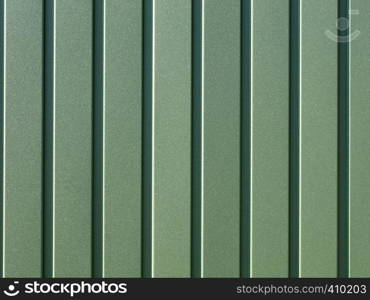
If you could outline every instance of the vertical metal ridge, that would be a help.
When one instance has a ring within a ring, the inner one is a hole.
[[[349,11],[350,0],[338,0],[338,20],[346,19],[349,22],[347,28],[338,28],[338,116],[338,202],[338,277],[350,277],[349,246],[349,96],[349,83],[349,70],[350,66],[349,57],[350,42],[349,37],[350,33],[349,25],[350,19]]]
[[[143,173],[143,183],[142,223],[142,276],[148,278],[153,276],[153,249],[152,245],[153,239],[152,233],[153,227],[153,215],[152,211],[153,207],[153,170],[154,154],[153,135],[154,123],[153,114],[154,110],[153,99],[154,95],[153,91],[154,63],[153,51],[154,47],[153,35],[154,25],[154,0],[143,0],[143,128],[143,146],[142,151],[143,159],[142,163]]]
[[[203,103],[202,91],[203,87],[202,80],[202,32],[202,19],[203,1],[193,0],[192,5],[192,163],[191,169],[192,175],[191,183],[192,187],[192,203],[191,216],[192,220],[191,229],[191,276],[198,278],[202,276],[202,166],[202,150],[203,146],[202,139],[202,117]]]
[[[104,208],[104,150],[105,146],[104,137],[104,123],[105,115],[104,106],[105,99],[104,95],[105,91],[104,87],[105,83],[104,72],[104,63],[105,49],[104,45],[105,33],[105,0],[94,0],[93,45],[93,60],[93,80],[94,84],[93,97],[93,162],[93,225],[93,261],[92,263],[93,277],[104,277],[104,219],[105,215]]]
[[[54,191],[55,183],[55,146],[54,142],[55,120],[55,102],[54,91],[55,69],[55,1],[44,0],[44,89],[44,107],[43,111],[44,115],[43,134],[44,138],[43,147],[43,167],[44,171],[43,182],[43,267],[43,277],[54,277],[55,268],[54,267],[55,235],[54,231],[55,227],[54,200],[55,195]]]
[[[289,218],[289,277],[300,277],[300,166],[300,104],[300,85],[301,61],[300,53],[301,49],[300,41],[301,37],[300,6],[300,0],[291,0],[290,3],[290,136],[290,164],[289,193],[290,197]]]
[[[5,14],[6,10],[5,6],[6,4],[6,0],[0,2],[0,59],[0,92],[1,96],[0,105],[0,151],[1,155],[0,166],[0,174],[1,182],[0,186],[1,191],[0,204],[0,237],[1,241],[0,258],[0,277],[5,277],[5,264],[4,260],[5,256],[5,249],[4,251],[5,243],[5,166],[6,162],[5,151],[5,113],[6,109],[5,106],[6,102],[5,95],[5,68],[6,64],[5,60],[6,48],[6,39],[5,41],[6,34],[5,29],[6,31],[6,16]]]
[[[252,46],[251,32],[252,28],[252,0],[241,0],[241,171],[240,194],[241,198],[240,209],[240,277],[251,277],[251,211],[250,207],[251,203],[251,176],[252,172],[251,167],[251,120],[252,118],[251,113],[252,97],[251,93],[252,89],[251,84],[252,60],[251,62]]]

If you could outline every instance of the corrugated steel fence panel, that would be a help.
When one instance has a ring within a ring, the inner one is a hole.
[[[201,57],[200,82],[201,96],[194,101],[201,101],[200,109],[202,114],[200,121],[201,139],[201,154],[199,167],[201,174],[200,191],[201,226],[200,257],[200,271],[199,276],[212,277],[223,276],[234,277],[239,275],[239,223],[240,147],[240,16],[240,1],[232,1],[203,1],[201,9],[201,38],[199,50]]]
[[[2,267],[4,276],[41,276],[42,222],[42,190],[43,122],[42,112],[43,108],[43,24],[42,1],[9,1],[1,3],[3,16],[2,33],[2,109],[2,231]]]
[[[369,277],[369,266],[366,262],[370,260],[370,255],[368,250],[370,246],[369,226],[370,208],[369,200],[370,187],[369,183],[370,175],[369,171],[370,163],[369,157],[370,145],[369,140],[366,133],[370,124],[370,114],[369,97],[370,89],[368,84],[370,77],[370,57],[369,53],[370,47],[370,26],[369,22],[370,10],[370,3],[366,1],[351,0],[351,14],[350,16],[352,29],[351,36],[354,41],[350,44],[349,55],[349,115],[349,126],[348,131],[349,139],[349,192],[349,205],[348,209],[349,219],[348,241],[349,249],[349,261],[348,272],[350,276],[357,277]]]
[[[300,85],[300,197],[300,244],[299,275],[306,277],[322,276],[335,277],[337,265],[337,163],[337,125],[338,121],[337,78],[337,45],[325,35],[326,30],[335,32],[338,9],[336,0],[321,1],[311,0],[303,0],[301,4],[301,46],[299,55],[301,60]]]
[[[45,238],[46,253],[48,258],[45,262],[49,276],[63,277],[72,274],[79,276],[89,276],[91,272],[92,251],[91,247],[92,229],[92,130],[92,80],[93,76],[92,53],[92,34],[93,22],[92,18],[93,6],[91,1],[80,1],[64,0],[62,1],[47,1],[45,8],[47,30],[52,31],[45,38],[45,49],[47,70],[45,76],[49,80],[45,97],[45,110],[48,114],[45,126],[47,133],[45,137],[45,153],[49,157],[45,163],[46,168],[45,201],[47,205],[44,222],[49,231]]]
[[[95,26],[94,30],[95,34],[94,48],[95,52],[95,83],[94,92],[95,127],[94,170],[95,216],[94,273],[98,276],[126,276],[139,277],[141,273],[141,207],[142,185],[141,181],[142,131],[142,46],[142,13],[143,5],[141,1],[114,1],[97,1],[94,14]]]
[[[370,276],[369,257],[370,250],[369,185],[369,144],[367,135],[370,124],[369,90],[370,62],[369,24],[370,2],[362,0],[126,0],[1,0],[0,4],[1,76],[1,276],[6,277],[334,277]]]
[[[289,222],[288,218],[289,208],[289,87],[289,1],[273,1],[253,1],[251,9],[251,94],[250,104],[251,116],[250,124],[245,124],[246,128],[250,128],[250,181],[241,184],[250,184],[251,221],[250,270],[250,275],[254,277],[268,276],[279,277],[288,277],[288,268]]]

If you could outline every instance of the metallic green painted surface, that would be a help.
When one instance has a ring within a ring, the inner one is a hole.
[[[349,35],[350,30],[349,26],[338,26],[338,38],[341,42],[338,45],[338,255],[338,277],[349,277],[349,158],[349,136],[350,138],[349,129],[349,81],[350,76],[349,65],[350,57],[349,59],[350,50]],[[349,13],[350,1],[346,0],[340,0],[338,3],[338,20],[349,19]],[[349,21],[340,25],[348,25]]]
[[[266,276],[287,277],[290,256],[291,274],[303,277],[331,277],[348,272],[351,277],[369,277],[370,271],[367,262],[370,258],[368,183],[370,145],[367,134],[369,126],[369,15],[370,5],[364,0],[351,0],[351,8],[360,12],[353,15],[351,33],[362,32],[351,42],[350,69],[347,69],[346,50],[331,39],[337,35],[336,21],[338,13],[346,15],[346,2],[334,0],[242,0],[101,0],[3,0],[0,7],[1,31],[2,101],[0,107],[2,132],[1,275],[32,277],[46,276],[63,277],[117,276],[190,277],[237,277],[242,273],[256,277]],[[350,75],[349,133],[345,123],[348,117],[346,98],[347,71]],[[341,160],[348,155],[349,142],[349,167]],[[293,193],[297,202],[288,206]],[[247,37],[241,35],[241,30],[248,30]],[[349,240],[347,233],[347,216],[349,220]],[[249,3],[253,15],[249,19]],[[249,49],[249,28],[252,35]],[[349,191],[349,210],[346,201]]]
[[[335,277],[337,273],[337,126],[338,103],[337,94],[337,43],[329,38],[325,32],[329,30],[336,35],[337,5],[337,0],[322,1],[318,0],[303,0],[301,4],[301,100],[301,174],[300,245],[300,277]]]
[[[201,277],[239,277],[239,227],[240,177],[240,59],[240,1],[234,0],[204,0],[202,20],[203,57],[202,83],[203,95],[202,162],[202,198]]]
[[[42,18],[43,8],[43,1],[11,0],[13,1],[2,1],[4,16],[4,52],[3,61],[4,78],[2,94],[3,108],[3,165],[3,186],[2,197],[3,209],[2,228],[3,232],[2,275],[6,277],[40,277],[42,273],[41,241],[42,207],[42,99],[42,60],[43,46],[42,42],[43,26]]]
[[[251,192],[251,264],[250,276],[255,277],[288,277],[288,238],[289,226],[288,222],[289,202],[289,1],[255,0],[252,4],[252,73],[251,82],[252,86],[251,105]]]
[[[91,204],[92,200],[92,31],[93,9],[91,0],[59,0],[53,2],[54,16],[54,69],[53,96],[54,113],[53,118],[54,126],[53,130],[54,174],[52,199],[47,199],[53,202],[53,223],[49,226],[54,226],[53,230],[52,261],[52,276],[61,277],[87,277],[91,276],[92,217],[91,216],[92,208]]]
[[[105,20],[104,35],[104,144],[104,199],[104,213],[103,276],[108,277],[140,277],[141,273],[141,146],[142,82],[142,2],[133,0],[127,1],[104,1],[104,16]]]
[[[191,163],[191,0],[154,0],[153,5],[153,119],[153,167],[152,226],[152,277],[190,277],[190,243],[191,175],[190,171]]]
[[[369,82],[370,78],[370,25],[369,21],[370,13],[370,2],[366,1],[351,0],[351,10],[358,10],[358,14],[351,14],[351,23],[350,34],[353,39],[350,45],[350,170],[350,217],[350,248],[349,273],[350,277],[370,277],[370,236],[369,232],[370,208],[369,198],[370,194],[370,187],[369,185],[370,175],[369,171],[370,165],[369,155],[370,151],[369,130],[370,122],[370,104],[369,100],[370,88]],[[360,32],[359,36],[356,35]]]

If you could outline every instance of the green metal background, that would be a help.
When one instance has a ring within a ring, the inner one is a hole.
[[[368,136],[370,125],[370,1],[364,0],[0,0],[1,218],[1,277],[370,277],[370,144]]]

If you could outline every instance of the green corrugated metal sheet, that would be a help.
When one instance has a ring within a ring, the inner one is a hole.
[[[49,67],[45,75],[50,81],[47,87],[49,93],[45,94],[45,110],[48,114],[45,124],[47,131],[44,142],[46,154],[49,158],[44,162],[47,169],[45,173],[46,182],[45,187],[46,191],[44,200],[48,208],[45,212],[44,226],[50,228],[45,238],[47,259],[44,264],[48,269],[48,276],[64,277],[73,274],[77,276],[90,276],[91,272],[92,250],[91,246],[92,234],[92,123],[92,77],[93,79],[92,50],[93,6],[91,1],[56,0],[46,2],[45,13],[47,18],[45,23],[49,34],[45,36],[46,65]]]
[[[2,231],[2,272],[4,276],[24,276],[37,277],[41,276],[42,222],[42,171],[43,99],[43,55],[42,51],[43,39],[43,5],[41,1],[6,1],[1,3],[3,16],[2,35],[2,112]]]
[[[142,186],[141,179],[142,101],[142,13],[143,5],[141,1],[114,1],[97,1],[94,9],[95,33],[94,49],[95,57],[94,117],[95,121],[94,134],[94,174],[95,212],[94,216],[95,232],[94,248],[95,254],[94,272],[95,276],[124,276],[139,277],[141,273],[141,233],[141,206]]]
[[[350,7],[352,14],[350,15],[353,41],[350,43],[349,50],[349,124],[348,128],[349,142],[349,172],[348,196],[349,200],[349,225],[348,236],[349,258],[348,275],[355,277],[368,277],[370,272],[368,262],[370,257],[370,237],[369,233],[370,207],[369,201],[370,187],[369,183],[370,175],[369,169],[370,165],[369,152],[370,154],[370,145],[367,133],[370,123],[370,114],[369,97],[370,89],[368,83],[370,79],[370,57],[369,53],[370,47],[370,25],[369,21],[370,11],[370,3],[366,1],[351,0]],[[355,38],[358,33],[361,35]]]
[[[250,181],[242,184],[250,184],[251,221],[250,275],[254,277],[270,276],[275,277],[288,277],[289,205],[289,48],[289,0],[275,1],[264,0],[262,1],[253,1],[251,9],[251,99],[251,126],[247,124],[251,128]]]
[[[370,2],[362,0],[50,0],[0,0],[1,130],[1,276],[7,277],[369,277],[370,267],[366,262],[370,254],[369,179],[370,147],[367,136],[370,123],[369,90],[370,62],[369,35]]]
[[[337,85],[337,67],[338,63],[337,54],[337,45],[324,34],[326,30],[335,32],[338,9],[336,0],[319,1],[313,0],[303,0],[301,4],[301,47],[300,51],[301,67],[300,112],[300,220],[300,244],[299,275],[306,277],[335,277],[337,270],[337,176],[337,118],[338,114]]]

